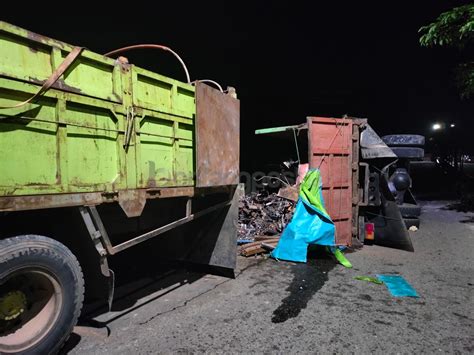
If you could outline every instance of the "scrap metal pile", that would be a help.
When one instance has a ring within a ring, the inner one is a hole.
[[[239,212],[238,239],[239,243],[248,242],[266,241],[277,242],[280,234],[291,219],[294,211],[295,203],[287,199],[280,197],[277,194],[264,192],[256,192],[243,196],[239,202]]]

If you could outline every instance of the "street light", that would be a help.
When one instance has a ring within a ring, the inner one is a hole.
[[[440,123],[435,123],[434,125],[433,123],[432,129],[436,131],[436,130],[440,130],[442,127]]]
[[[453,123],[449,125],[451,126],[449,127],[454,128],[455,126],[455,124]]]

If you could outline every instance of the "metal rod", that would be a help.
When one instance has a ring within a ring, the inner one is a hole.
[[[88,208],[92,217],[94,221],[95,225],[99,232],[105,248],[109,254],[113,254],[113,247],[111,242],[108,236],[108,234],[103,224],[99,214],[95,206],[89,206]]]
[[[186,217],[189,217],[192,213],[192,199],[190,198],[188,198],[186,202]]]
[[[298,144],[296,135],[296,131],[294,127],[293,130],[293,132],[295,143],[296,150],[298,162],[299,165],[301,162],[299,152]]]
[[[110,251],[111,255],[115,254],[128,248],[161,234],[183,224],[229,205],[233,202],[231,201],[227,201],[211,207],[175,221],[151,231],[136,237],[130,240],[113,247]]]

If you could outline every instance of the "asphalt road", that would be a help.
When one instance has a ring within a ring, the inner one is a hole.
[[[114,311],[78,325],[64,350],[74,354],[173,353],[360,353],[474,353],[474,223],[461,223],[472,215],[442,209],[443,202],[424,204],[420,231],[411,232],[415,253],[369,245],[347,256],[355,268],[347,269],[320,255],[305,264],[297,264],[261,258],[239,259],[236,279],[176,270],[154,278],[139,279],[119,290]],[[420,293],[420,298],[393,298],[384,286],[353,279],[359,275],[373,276],[378,273],[399,273]]]

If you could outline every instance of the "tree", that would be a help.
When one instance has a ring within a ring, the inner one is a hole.
[[[471,44],[474,37],[474,4],[469,4],[464,6],[456,7],[449,11],[443,13],[432,23],[426,26],[421,27],[419,31],[422,34],[420,38],[420,44],[425,47],[442,46],[448,46],[457,48],[463,50]],[[462,98],[467,98],[474,94],[474,61],[467,61],[459,65],[455,71],[455,79],[460,91]]]

